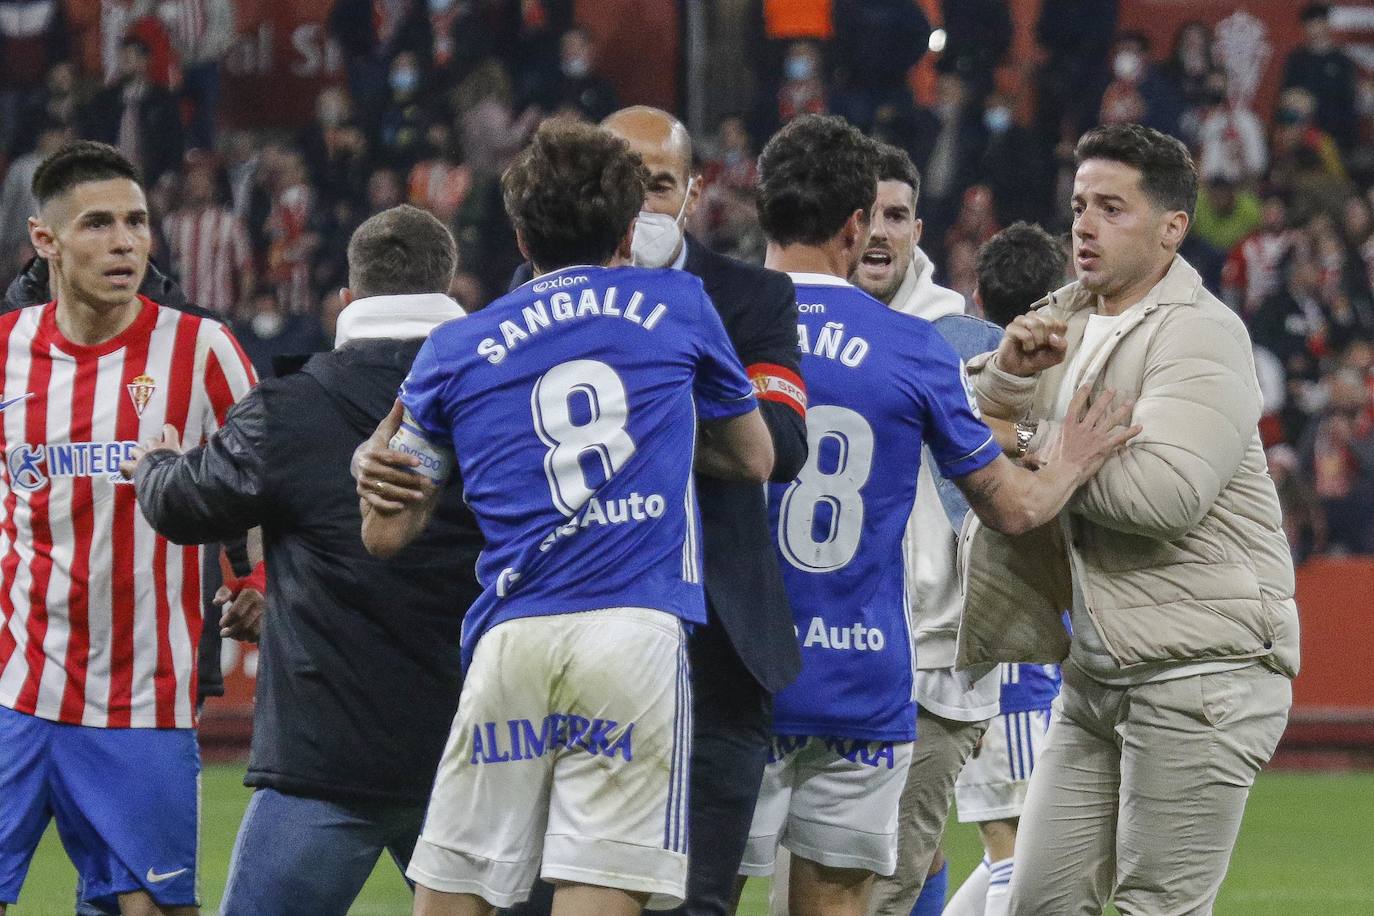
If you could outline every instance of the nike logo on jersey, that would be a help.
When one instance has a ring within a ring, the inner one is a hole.
[[[161,883],[176,877],[188,871],[187,867],[164,873],[158,873],[150,866],[144,878],[150,883]]]
[[[4,401],[0,401],[0,413],[4,412],[8,408],[33,396],[31,392]]]

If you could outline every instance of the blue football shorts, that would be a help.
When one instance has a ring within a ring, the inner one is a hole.
[[[146,890],[160,906],[197,906],[200,755],[195,732],[190,729],[106,729],[58,723],[0,707],[0,902],[16,903],[32,857],[49,822],[55,818],[60,839],[79,875],[79,897],[105,908],[115,908],[120,894]]]

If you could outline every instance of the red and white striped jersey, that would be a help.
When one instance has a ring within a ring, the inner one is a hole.
[[[243,270],[250,265],[252,254],[246,230],[233,210],[227,207],[207,207],[199,210],[178,210],[164,219],[163,225],[173,271],[178,275],[182,287],[190,301],[219,315],[229,316],[243,292],[240,284]]]
[[[130,328],[106,343],[85,347],[66,340],[56,324],[54,302],[0,315],[0,447],[5,457],[0,490],[0,705],[45,719],[97,727],[184,728],[194,727],[198,645],[202,624],[200,547],[177,547],[156,534],[138,511],[133,486],[119,478],[118,467],[139,443],[159,435],[164,422],[179,429],[184,443],[196,444],[221,425],[228,410],[256,381],[251,365],[224,324],[142,299],[143,308]]]

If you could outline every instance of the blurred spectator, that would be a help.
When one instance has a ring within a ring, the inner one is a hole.
[[[1205,176],[1198,195],[1192,231],[1215,250],[1222,258],[1262,224],[1262,206],[1255,194],[1237,183],[1229,173],[1223,172]]]
[[[1374,553],[1374,432],[1368,419],[1369,392],[1363,380],[1353,373],[1346,371],[1333,374],[1325,383],[1327,402],[1320,418],[1313,423],[1301,447],[1306,472],[1325,515],[1330,548],[1353,553]]]
[[[182,176],[179,205],[161,223],[167,243],[168,264],[190,301],[221,316],[230,317],[255,283],[255,269],[246,229],[233,209],[228,175],[221,164],[209,154],[197,153],[188,157]]]
[[[140,38],[127,38],[120,45],[118,80],[94,96],[85,113],[85,135],[115,146],[142,172],[146,186],[153,186],[164,175],[179,169],[184,150],[184,134],[177,102],[169,90],[149,80],[150,54],[148,45]]]
[[[271,192],[270,208],[263,226],[267,246],[265,275],[269,285],[276,291],[272,298],[292,313],[314,312],[318,306],[312,284],[312,262],[320,243],[325,214],[320,210],[317,193],[310,183],[301,156],[292,149],[277,152],[265,176]]]
[[[1299,235],[1288,248],[1278,266],[1278,285],[1260,303],[1249,323],[1253,343],[1266,349],[1279,359],[1289,381],[1315,381],[1319,375],[1318,357],[1322,349],[1327,321],[1321,298],[1320,273],[1311,241]]]
[[[372,173],[368,180],[367,193],[367,216],[376,214],[405,202],[405,191],[400,177],[396,171],[388,168],[379,168]]]
[[[1356,67],[1352,60],[1333,43],[1330,22],[1330,7],[1323,3],[1312,3],[1301,14],[1304,42],[1291,52],[1285,64],[1282,86],[1304,88],[1316,101],[1316,123],[1333,137],[1344,150],[1351,150],[1359,138],[1359,123],[1356,104]]]
[[[503,60],[506,71],[515,82],[515,103],[518,111],[534,105],[547,113],[556,110],[559,105],[562,80],[561,65],[561,37],[573,24],[573,0],[520,0],[517,2],[498,4],[511,10],[515,17],[509,40],[502,42]]]
[[[779,127],[779,93],[782,82],[789,77],[787,60],[798,42],[807,43],[815,49],[814,62],[815,78],[825,80],[825,50],[834,36],[835,23],[831,0],[763,0],[749,5],[755,16],[752,29],[755,38],[750,58],[755,79],[756,100],[750,127],[753,136],[760,144]]]
[[[946,42],[936,65],[937,71],[956,73],[964,81],[974,99],[982,101],[993,89],[995,72],[1011,48],[1013,29],[1007,0],[942,0],[941,9]]]
[[[825,114],[828,109],[827,95],[823,79],[820,51],[814,43],[799,40],[790,46],[783,67],[783,79],[777,94],[777,121],[783,124],[802,114]]]
[[[833,70],[831,110],[844,116],[863,131],[871,130],[878,107],[888,105],[908,110],[913,104],[908,74],[927,51],[931,32],[930,24],[919,4],[906,0],[835,0],[833,10],[835,27],[832,58]]]
[[[397,54],[391,63],[388,76],[389,95],[380,122],[377,152],[378,158],[390,167],[407,171],[420,158],[424,137],[430,125],[441,118],[443,113],[438,107],[438,94],[431,91],[426,81],[430,78],[422,68],[420,59],[414,51],[406,50]]]
[[[743,119],[736,115],[722,119],[712,146],[713,150],[703,165],[703,195],[695,216],[700,224],[693,230],[707,240],[711,249],[758,262],[765,245],[758,222],[754,198],[757,181],[757,163]]]
[[[1163,69],[1163,75],[1169,80],[1178,99],[1187,108],[1197,108],[1215,104],[1210,77],[1217,68],[1213,57],[1211,29],[1203,23],[1193,20],[1182,24],[1176,32],[1173,47],[1168,60]],[[1195,140],[1198,124],[1189,124],[1184,120],[1182,138],[1186,141]]]
[[[1040,222],[1056,209],[1053,195],[1055,183],[1054,166],[1050,152],[1034,131],[1015,123],[1009,99],[1001,93],[995,91],[986,97],[983,118],[985,142],[980,169],[980,179],[991,190],[999,223],[1006,225],[1019,221]]]
[[[265,379],[275,376],[273,361],[275,357],[294,356],[326,349],[333,342],[325,340],[323,328],[316,314],[300,314],[286,311],[272,286],[264,286],[257,289],[250,298],[244,318],[235,324],[234,333],[252,363],[259,377]]]
[[[969,104],[966,88],[961,78],[951,72],[939,75],[937,82],[937,106],[931,114],[933,123],[919,132],[926,144],[913,156],[922,174],[923,241],[928,251],[944,252],[943,237],[962,207],[964,191],[978,178],[979,155],[984,145],[982,110]],[[975,249],[985,238],[975,243]]]
[[[1290,445],[1280,444],[1267,449],[1266,455],[1270,475],[1274,482],[1281,508],[1284,529],[1295,563],[1301,563],[1314,553],[1323,552],[1327,547],[1326,519],[1321,505],[1305,478],[1298,454]]]
[[[1066,139],[1071,142],[1096,123],[1104,90],[1110,78],[1109,57],[1116,31],[1118,12],[1118,0],[1044,0],[1036,26],[1036,39],[1046,56],[1036,81],[1039,90],[1038,125],[1050,143]]]
[[[1102,98],[1100,120],[1101,124],[1138,123],[1172,135],[1178,135],[1182,105],[1175,86],[1150,62],[1150,44],[1144,33],[1124,33],[1117,39],[1112,58],[1112,80]]]
[[[53,66],[48,72],[45,82],[42,111],[39,120],[46,118],[75,128],[79,124],[84,102],[80,91],[75,63],[64,61]]]
[[[949,287],[970,299],[977,281],[976,272],[977,253],[983,244],[1003,229],[997,217],[992,191],[982,184],[969,187],[963,195],[961,207],[956,220],[943,241],[946,254],[946,280]]]
[[[1282,196],[1275,192],[1265,196],[1261,204],[1260,225],[1255,231],[1232,248],[1225,267],[1221,289],[1223,300],[1244,316],[1249,316],[1257,309],[1262,301],[1277,289],[1280,280],[1279,269],[1282,261],[1295,241],[1295,234],[1288,226],[1287,207]]]
[[[342,54],[350,97],[363,113],[370,115],[377,111],[385,97],[388,65],[382,53],[376,13],[372,0],[336,0],[327,19],[328,32],[338,45]]]
[[[364,197],[367,178],[373,166],[366,137],[360,124],[352,118],[352,108],[346,95],[341,89],[330,87],[321,92],[316,101],[316,118],[301,134],[298,143],[312,181],[324,198],[332,203],[343,199],[361,203]]]
[[[1228,91],[1227,78],[1223,71],[1215,70],[1207,75],[1206,92],[1196,138],[1198,153],[1197,161],[1199,172],[1206,175],[1226,175],[1238,183],[1247,184],[1262,177],[1268,166],[1268,153],[1263,125],[1253,111],[1243,106],[1237,97]]]
[[[1290,88],[1281,93],[1272,136],[1271,181],[1291,188],[1305,177],[1319,178],[1325,177],[1343,185],[1347,177],[1339,149],[1332,137],[1318,126],[1315,120],[1316,103],[1312,95],[1303,88]]]
[[[1347,199],[1341,213],[1341,232],[1352,262],[1356,266],[1364,271],[1365,285],[1374,288],[1374,216],[1371,212],[1371,205],[1366,199],[1358,194],[1351,194]]]
[[[412,205],[429,210],[447,225],[451,225],[471,189],[473,182],[472,170],[464,164],[460,148],[449,127],[441,122],[429,126],[424,147],[425,155],[410,171],[407,184],[407,198]]]
[[[73,139],[72,131],[65,124],[46,120],[37,131],[37,145],[33,150],[11,161],[0,189],[0,282],[6,283],[34,253],[29,243],[28,218],[37,214],[37,200],[33,197],[31,187],[34,174],[43,160]]]
[[[42,104],[44,81],[48,70],[68,57],[67,32],[61,0],[0,0],[0,157],[15,151],[26,152],[21,135],[27,125],[32,126],[32,112]]]
[[[571,111],[594,123],[598,123],[620,106],[616,94],[610,83],[595,72],[596,52],[590,33],[579,27],[573,27],[563,34],[560,43],[560,70],[563,78],[556,108],[561,111]]]
[[[191,115],[187,139],[190,147],[214,150],[220,91],[220,60],[232,45],[236,35],[233,3],[229,0],[163,0],[157,4],[156,13],[165,28],[180,65],[182,98],[190,104]]]
[[[511,82],[504,70],[494,61],[489,61],[471,74],[455,91],[458,124],[460,129],[459,143],[464,152],[466,163],[478,177],[497,177],[510,159],[521,147],[538,122],[540,114],[537,108],[528,109],[517,117],[512,102]]]

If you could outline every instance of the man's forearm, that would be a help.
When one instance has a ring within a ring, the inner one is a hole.
[[[1083,482],[1080,469],[1066,464],[1052,464],[1035,473],[1016,465],[1000,456],[996,461],[979,471],[957,481],[968,500],[971,508],[985,524],[1003,533],[1013,535],[1024,533],[1047,523],[1057,516]]]
[[[134,482],[139,506],[145,518],[158,533],[177,544],[197,544],[235,540],[256,524],[253,501],[257,494],[257,482],[237,477],[242,487],[225,486],[223,481],[216,479],[208,466],[207,449],[199,448],[182,455],[170,450],[160,450],[149,453],[140,464]]]
[[[384,513],[372,506],[365,500],[359,500],[362,519],[361,537],[365,548],[373,555],[383,559],[390,558],[418,538],[427,526],[433,511],[435,500],[430,499],[423,502],[408,505],[399,511]]]

